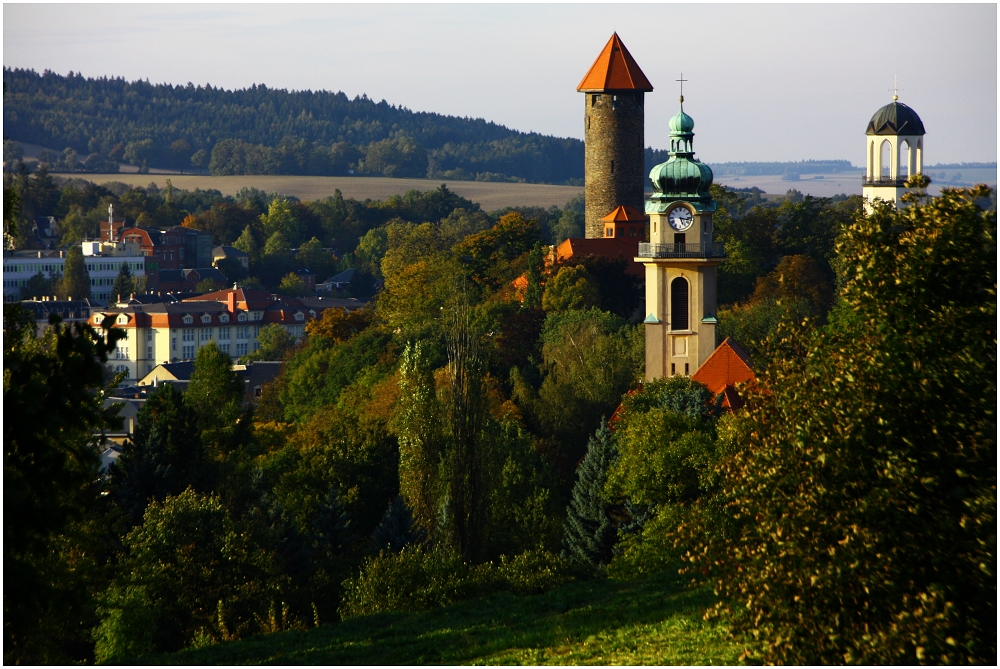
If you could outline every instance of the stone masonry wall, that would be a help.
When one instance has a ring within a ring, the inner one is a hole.
[[[642,211],[644,207],[644,92],[611,93],[585,93],[585,234],[587,238],[604,237],[601,219],[619,205],[628,205]]]

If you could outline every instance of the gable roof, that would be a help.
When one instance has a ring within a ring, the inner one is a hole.
[[[631,91],[652,92],[652,86],[615,32],[576,89],[581,92],[618,91]]]
[[[645,222],[649,219],[645,213],[633,207],[625,205],[620,205],[600,221],[613,223],[626,222]]]
[[[733,406],[735,400],[739,399],[733,386],[738,383],[749,382],[755,380],[755,376],[751,367],[749,355],[732,338],[727,337],[705,361],[690,378],[705,385],[715,395],[724,394],[724,406]]]

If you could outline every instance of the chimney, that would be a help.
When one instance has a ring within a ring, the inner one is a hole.
[[[236,299],[235,290],[228,292],[228,309],[230,313],[235,313],[236,307]]]
[[[59,256],[60,258],[64,258],[65,256],[65,251],[59,251]]]
[[[39,259],[43,257],[43,255],[41,251],[38,251],[37,256]]]

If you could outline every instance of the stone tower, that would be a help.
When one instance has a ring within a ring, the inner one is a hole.
[[[724,259],[723,243],[713,243],[712,217],[717,205],[708,191],[714,178],[710,167],[694,158],[693,141],[693,120],[684,112],[682,95],[680,112],[670,119],[670,156],[668,161],[654,167],[649,175],[655,191],[645,206],[650,220],[650,243],[640,243],[636,262],[644,263],[646,279],[646,376],[648,380],[677,374],[692,375],[716,349],[717,267]]]
[[[866,173],[864,177],[863,190],[866,211],[871,211],[870,202],[879,199],[900,205],[900,196],[908,190],[904,185],[909,177],[923,171],[923,139],[925,132],[922,122],[917,113],[903,103],[898,102],[898,96],[894,95],[893,102],[879,109],[869,122],[866,132]]]
[[[642,210],[644,201],[644,94],[654,89],[615,32],[576,90],[585,93],[585,236],[589,238],[604,237],[604,226],[601,219],[622,205]]]

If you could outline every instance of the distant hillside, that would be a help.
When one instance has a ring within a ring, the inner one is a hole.
[[[787,173],[808,174],[831,174],[858,171],[862,168],[854,167],[848,160],[809,160],[794,162],[734,162],[720,163],[708,162],[715,176],[757,176],[782,175]],[[669,157],[669,151],[647,148],[645,153],[646,173],[656,165],[666,161]]]
[[[113,78],[85,78],[79,75],[4,68],[4,136],[24,142],[73,149],[84,163],[108,166],[119,159],[135,165],[180,168],[209,167],[213,174],[258,174],[343,175],[351,172],[389,176],[458,178],[490,181],[521,180],[546,183],[583,183],[584,144],[579,140],[519,132],[485,120],[418,112],[361,97],[350,99],[342,92],[272,90],[263,85],[232,91],[206,86],[177,86]]]

